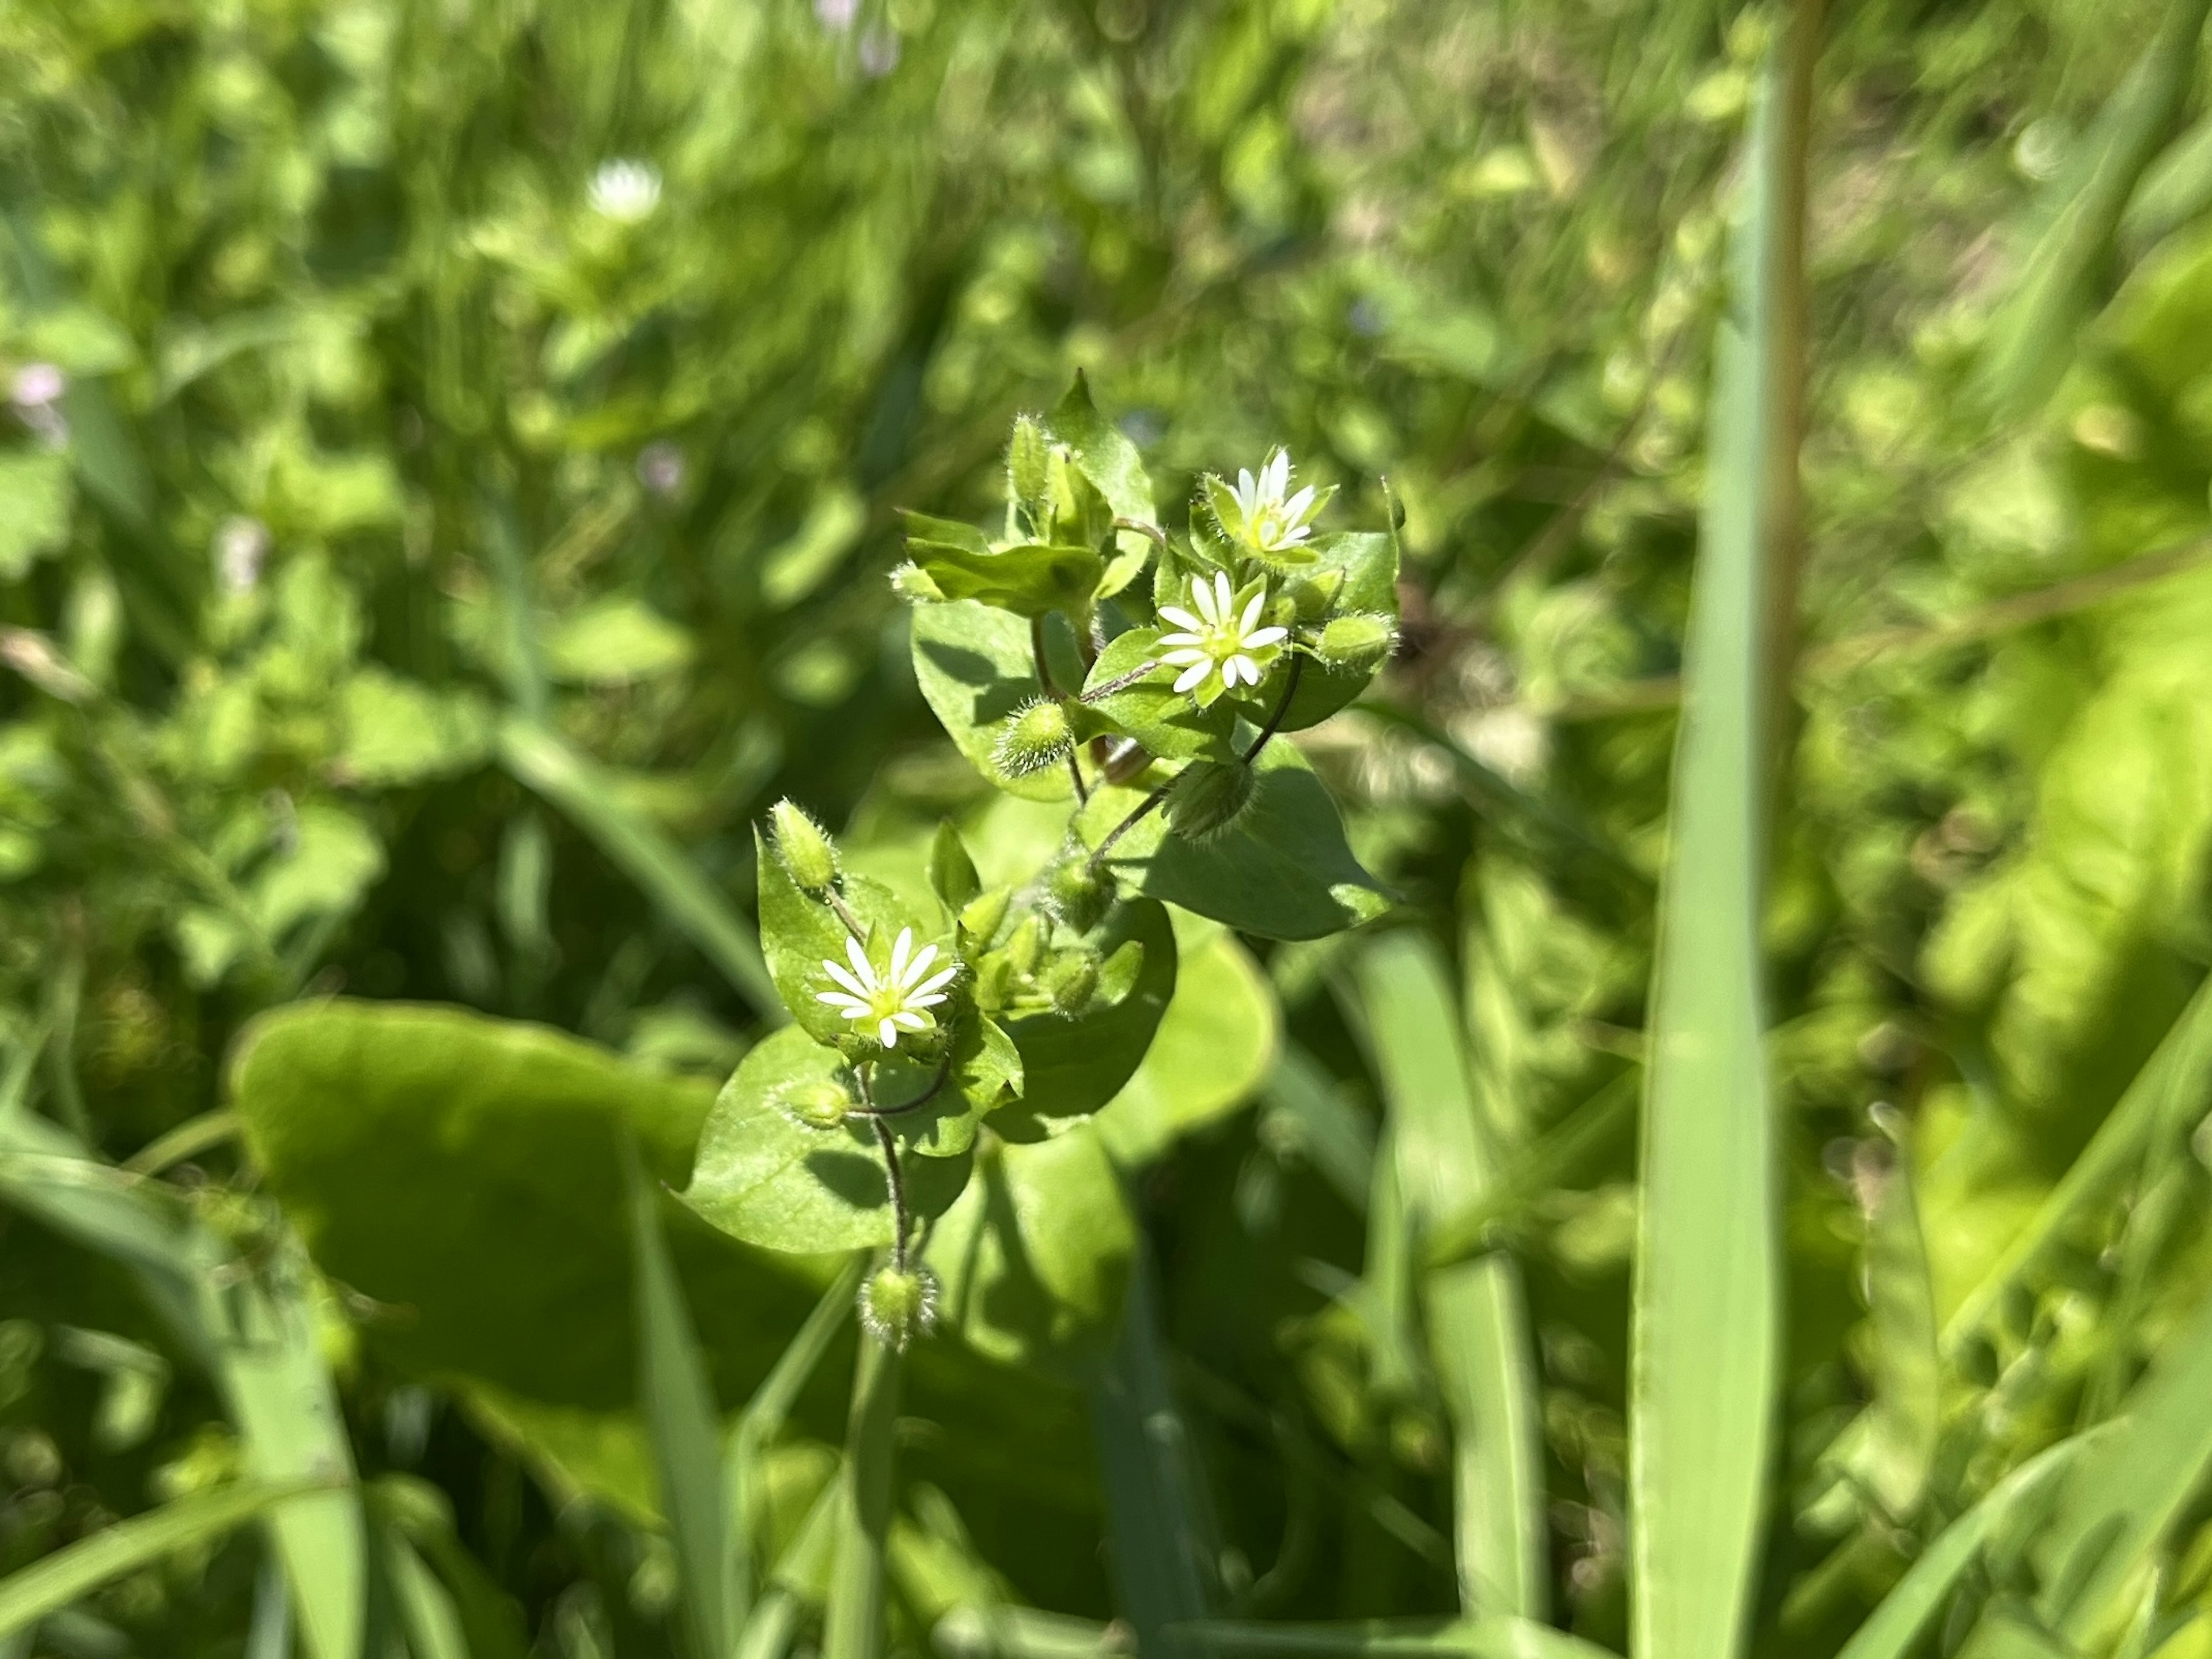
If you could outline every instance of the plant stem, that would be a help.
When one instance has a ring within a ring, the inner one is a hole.
[[[1117,516],[1113,521],[1113,526],[1118,530],[1129,530],[1143,534],[1153,540],[1158,548],[1164,551],[1169,548],[1169,539],[1165,531],[1159,526],[1145,521]]]
[[[866,933],[848,903],[833,886],[823,890],[823,900],[838,917],[852,938],[865,947],[866,943]]]
[[[901,1164],[892,1131],[880,1113],[867,1114],[884,1158],[888,1188],[894,1212],[895,1235],[893,1248],[893,1266],[902,1273],[907,1267],[910,1218]]]
[[[1030,634],[1035,668],[1041,690],[1054,700],[1063,703],[1073,700],[1054,684],[1048,662],[1043,615],[1031,617]],[[1072,744],[1066,757],[1067,763],[1079,806],[1088,803],[1089,791],[1082,773],[1077,746]]]
[[[895,1350],[863,1330],[860,1340],[849,1416],[846,1455],[841,1473],[841,1513],[825,1609],[822,1659],[882,1659],[887,1646],[885,1621],[886,1547],[892,1504],[896,1426],[901,1362]]]
[[[876,1119],[903,1115],[926,1106],[939,1094],[948,1079],[952,1060],[950,1047],[940,1062],[933,1079],[915,1098],[896,1106],[884,1107],[870,1104],[853,1109],[847,1114],[851,1116]]]
[[[1094,872],[1101,866],[1110,850],[1130,830],[1164,803],[1176,779],[1172,777],[1152,791],[1131,812],[1106,836],[1091,854],[1088,866]]]
[[[1293,654],[1285,687],[1266,724],[1242,758],[1245,765],[1250,765],[1276,734],[1286,714],[1298,687],[1304,659],[1303,656]]]

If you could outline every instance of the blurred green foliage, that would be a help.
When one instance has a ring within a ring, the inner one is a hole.
[[[1048,832],[980,780],[929,714],[890,585],[905,511],[991,520],[1008,424],[1085,371],[1180,528],[1200,477],[1287,445],[1342,528],[1402,520],[1404,637],[1375,699],[1300,737],[1397,907],[1375,928],[1270,945],[1182,919],[1181,973],[1152,1055],[1082,1139],[986,1150],[1021,1226],[946,1217],[1001,1285],[1028,1238],[1044,1277],[963,1302],[908,1358],[889,1557],[896,1642],[953,1654],[1074,1652],[1173,1639],[1132,1597],[1131,1492],[1182,1516],[1146,1607],[1238,1620],[1445,1618],[1462,1611],[1464,1492],[1483,1396],[1439,1333],[1515,1334],[1492,1294],[1510,1255],[1544,1504],[1518,1534],[1521,1608],[1618,1650],[1629,1633],[1626,1498],[1635,1112],[1726,243],[1769,10],[1644,0],[1219,0],[1016,7],[988,0],[91,0],[0,9],[0,1573],[234,1476],[360,1479],[353,1524],[314,1492],[261,1533],[210,1534],[44,1619],[24,1652],[349,1656],[347,1643],[566,1659],[686,1650],[638,1374],[624,1145],[680,1187],[714,1091],[779,1018],[752,941],[753,821],[781,794],[805,804],[877,880],[914,881],[945,817],[998,882]],[[1785,1255],[1777,1451],[1748,1650],[1832,1654],[1910,1571],[1929,1646],[2195,1657],[2209,1650],[2207,872],[2212,845],[2212,129],[2192,0],[1872,0],[1833,9],[1817,72],[1808,210],[1810,374],[1802,625],[1763,927]],[[836,1324],[786,1373],[738,1485],[759,1659],[816,1642],[853,1339]],[[753,1401],[839,1267],[738,1246],[667,1203],[659,1218],[721,1410]],[[1449,1054],[1370,998],[1413,961],[1455,1000],[1480,1177],[1416,1192],[1406,1081]],[[256,1067],[311,1022],[406,1029],[325,1075]],[[1120,1172],[1060,1212],[1054,1163],[1105,1155]],[[1164,1425],[1174,1454],[1132,1466],[1126,1425]]]

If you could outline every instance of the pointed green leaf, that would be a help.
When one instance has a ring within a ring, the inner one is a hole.
[[[1067,798],[1073,790],[1065,766],[1049,767],[1019,776],[1007,775],[993,758],[1005,732],[1023,708],[1042,696],[1030,626],[1019,616],[968,600],[917,605],[911,613],[911,649],[917,678],[925,699],[965,758],[995,787],[1027,799],[1057,800]]]

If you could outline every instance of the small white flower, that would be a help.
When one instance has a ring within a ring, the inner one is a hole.
[[[939,951],[933,944],[915,953],[913,931],[902,927],[894,944],[887,970],[880,975],[857,939],[847,939],[850,969],[827,958],[821,963],[825,974],[840,989],[818,994],[817,1000],[838,1009],[845,1019],[875,1023],[879,1042],[886,1048],[895,1048],[900,1030],[922,1032],[935,1026],[934,1017],[923,1011],[946,1001],[945,988],[958,973],[957,963],[925,978]]]
[[[214,549],[219,580],[226,591],[234,594],[249,592],[257,586],[270,545],[270,534],[266,526],[256,518],[235,514],[224,520],[215,534]]]
[[[1199,690],[1210,675],[1218,673],[1224,690],[1233,690],[1240,682],[1257,687],[1262,677],[1261,653],[1267,653],[1288,636],[1283,626],[1257,626],[1268,599],[1264,581],[1238,613],[1226,574],[1216,572],[1210,583],[1203,577],[1194,579],[1191,586],[1192,610],[1163,605],[1158,614],[1182,630],[1161,635],[1162,662],[1184,669],[1173,685],[1177,693]]]
[[[1326,502],[1310,484],[1285,498],[1291,481],[1291,463],[1286,451],[1279,447],[1266,460],[1256,480],[1249,469],[1240,469],[1237,483],[1229,493],[1242,522],[1222,526],[1232,536],[1261,554],[1279,554],[1297,549],[1311,535],[1311,523]]]
[[[58,402],[67,390],[67,380],[63,371],[53,363],[40,362],[23,365],[14,375],[10,388],[10,400],[21,410],[40,410]]]
[[[616,222],[634,225],[653,214],[660,199],[662,183],[659,172],[648,163],[633,160],[615,160],[604,162],[594,173],[588,186],[588,200],[594,211]]]

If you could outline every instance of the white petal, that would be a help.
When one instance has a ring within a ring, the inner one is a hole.
[[[822,965],[829,977],[836,984],[856,997],[866,999],[869,988],[836,963],[824,959]]]
[[[881,1045],[887,1048],[896,1048],[897,1028],[891,1018],[884,1018],[879,1022],[878,1036]]]
[[[1160,606],[1158,612],[1159,617],[1185,629],[1200,629],[1206,626],[1199,617],[1182,608],[1170,605]]]
[[[1311,526],[1302,526],[1285,532],[1278,540],[1278,548],[1291,546],[1307,540],[1311,533]]]
[[[1234,614],[1233,605],[1233,593],[1225,574],[1217,572],[1214,577],[1214,586],[1216,603],[1214,619],[1217,624],[1224,625]]]
[[[893,1022],[902,1029],[917,1031],[927,1030],[933,1022],[927,1015],[909,1011],[902,1011],[891,1017]]]
[[[889,966],[888,981],[895,985],[905,982],[907,964],[913,945],[913,933],[910,927],[902,927],[894,943]]]
[[[1217,627],[1222,619],[1215,605],[1212,592],[1202,577],[1194,579],[1192,586],[1192,599],[1196,610],[1203,620],[1200,626],[1206,628]]]
[[[1283,512],[1285,518],[1294,522],[1300,519],[1313,501],[1316,492],[1314,486],[1309,485],[1299,490],[1285,503]]]
[[[1174,683],[1172,690],[1178,693],[1188,692],[1203,682],[1212,670],[1211,659],[1203,659],[1187,669]]]
[[[908,963],[900,981],[902,985],[910,987],[921,979],[939,953],[938,946],[933,944],[923,947]]]
[[[1233,685],[1237,676],[1240,672],[1247,684],[1255,686],[1259,684],[1261,677],[1256,664],[1249,657],[1239,655],[1232,657],[1224,666],[1224,681]]]
[[[1266,590],[1264,586],[1255,593],[1245,607],[1239,620],[1237,631],[1241,635],[1249,635],[1255,629],[1267,600]]]
[[[848,1018],[864,1017],[868,1011],[869,1005],[859,999],[837,992],[818,993],[817,1000],[843,1011]]]
[[[1290,464],[1286,449],[1278,448],[1269,459],[1263,470],[1261,482],[1263,494],[1271,500],[1279,502],[1288,484]]]
[[[848,936],[847,942],[848,957],[865,989],[871,992],[879,988],[880,982],[874,968],[858,940]]]
[[[1287,637],[1288,629],[1280,626],[1269,626],[1249,633],[1243,637],[1243,643],[1246,649],[1254,650],[1273,645]]]
[[[1193,644],[1165,653],[1161,659],[1162,662],[1170,665],[1182,666],[1191,663],[1210,660],[1210,653]]]
[[[1249,469],[1240,469],[1236,493],[1240,503],[1249,514],[1256,501],[1260,490]]]
[[[1204,635],[1198,632],[1183,631],[1163,635],[1157,641],[1159,645],[1182,647],[1196,647],[1203,643]]]
[[[911,1002],[918,1002],[921,997],[938,992],[949,984],[957,975],[958,965],[956,962],[914,988],[915,995],[907,999]]]
[[[908,999],[908,1006],[915,1008],[933,1007],[945,1002],[948,999],[943,993],[917,995]]]

